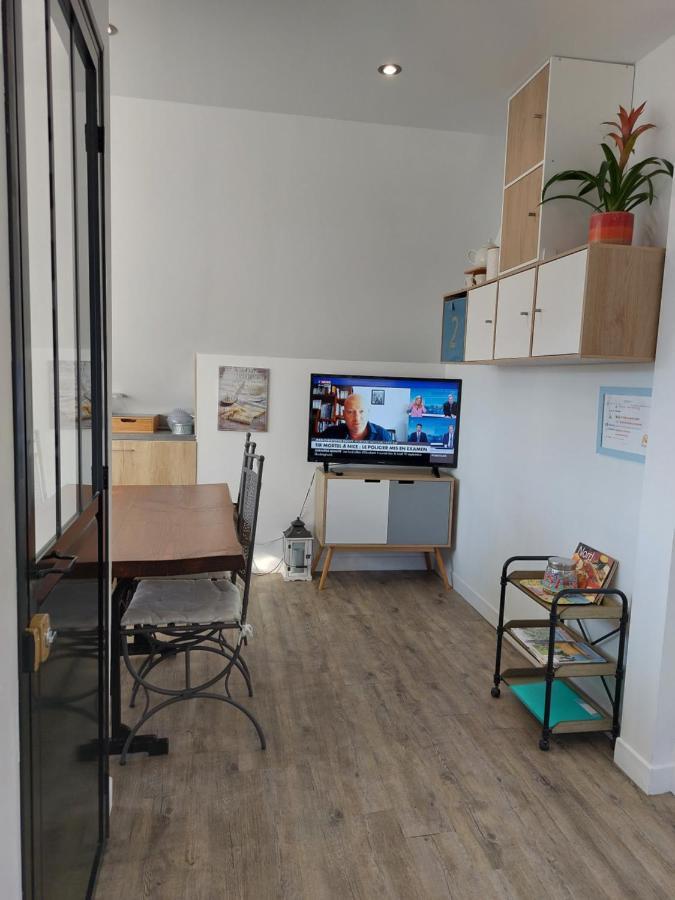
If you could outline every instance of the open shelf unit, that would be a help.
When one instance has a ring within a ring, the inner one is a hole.
[[[549,750],[551,734],[595,731],[610,732],[614,743],[620,731],[620,707],[628,611],[628,602],[624,593],[614,588],[584,589],[582,593],[598,595],[601,599],[596,603],[573,603],[580,591],[576,589],[563,590],[551,596],[550,602],[541,598],[523,582],[544,577],[544,571],[518,570],[508,571],[514,562],[547,561],[549,556],[509,557],[502,569],[495,669],[492,697],[500,697],[500,685],[503,681],[542,725],[542,735],[538,744],[541,750]],[[564,627],[570,638],[583,644],[601,658],[596,662],[561,662],[557,667],[554,663],[555,635],[558,627]],[[510,584],[549,613],[545,618],[505,620],[506,589]],[[548,630],[548,655],[544,665],[513,629],[544,627]],[[586,677],[601,678],[611,706],[610,715],[572,680]],[[521,666],[501,670],[502,647],[505,635],[528,663]],[[619,621],[618,627],[592,641],[583,625],[585,619],[603,619]],[[619,638],[618,656],[614,661],[597,646],[617,634]],[[615,677],[614,692],[610,691],[606,681],[607,676]]]

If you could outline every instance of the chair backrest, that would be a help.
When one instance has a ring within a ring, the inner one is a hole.
[[[262,477],[264,457],[253,453],[245,454],[243,471],[244,475],[241,501],[238,508],[237,525],[237,536],[242,547],[245,563],[244,568],[235,573],[244,581],[244,589],[242,601],[242,625],[246,620],[250,585],[252,570]]]
[[[256,443],[251,441],[251,432],[247,432],[245,438],[245,443],[238,493],[236,504],[236,508],[239,509],[241,502],[244,488],[245,474],[246,470],[251,454],[255,454]]]

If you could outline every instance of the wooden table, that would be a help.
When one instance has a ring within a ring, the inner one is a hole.
[[[110,548],[112,578],[116,581],[111,604],[111,729],[109,748],[111,754],[119,754],[130,730],[122,722],[120,668],[121,640],[120,627],[122,608],[133,594],[136,578],[158,576],[185,576],[214,571],[232,571],[244,567],[243,552],[236,533],[234,508],[227,484],[176,486],[116,486],[112,488],[112,513]],[[156,755],[168,752],[168,740],[152,735],[137,735],[129,752],[145,752]]]

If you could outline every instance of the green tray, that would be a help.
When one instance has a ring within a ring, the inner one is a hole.
[[[549,728],[553,728],[561,722],[574,721],[587,721],[602,719],[602,715],[595,710],[567,683],[556,679],[552,686]],[[511,686],[511,690],[533,715],[543,724],[546,684],[544,680]]]

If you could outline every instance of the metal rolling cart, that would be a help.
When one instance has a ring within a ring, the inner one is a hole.
[[[614,588],[583,589],[583,593],[601,596],[600,602],[576,604],[567,599],[581,594],[580,589],[566,589],[553,594],[550,603],[542,599],[522,582],[543,577],[543,571],[508,570],[514,562],[548,561],[549,556],[516,556],[508,558],[502,568],[494,682],[491,693],[494,698],[500,697],[500,682],[506,683],[517,697],[543,725],[538,748],[549,751],[551,734],[587,732],[609,732],[613,744],[620,733],[620,709],[624,667],[625,643],[628,620],[628,603],[625,593]],[[562,625],[578,641],[583,643],[603,658],[596,662],[564,662],[554,667],[555,628]],[[550,613],[545,619],[521,619],[504,622],[507,585],[512,585]],[[548,627],[548,657],[545,665],[528,649],[528,645],[513,634],[513,628]],[[572,680],[584,677],[600,677],[611,707],[611,716]],[[529,665],[501,670],[501,658],[504,635],[509,635],[515,646],[529,661]],[[589,619],[618,620],[618,627],[592,640],[583,622]],[[618,633],[619,637],[617,660],[610,659],[599,646]],[[607,676],[615,676],[614,691],[607,684]],[[570,622],[576,623],[578,631],[570,627]]]

